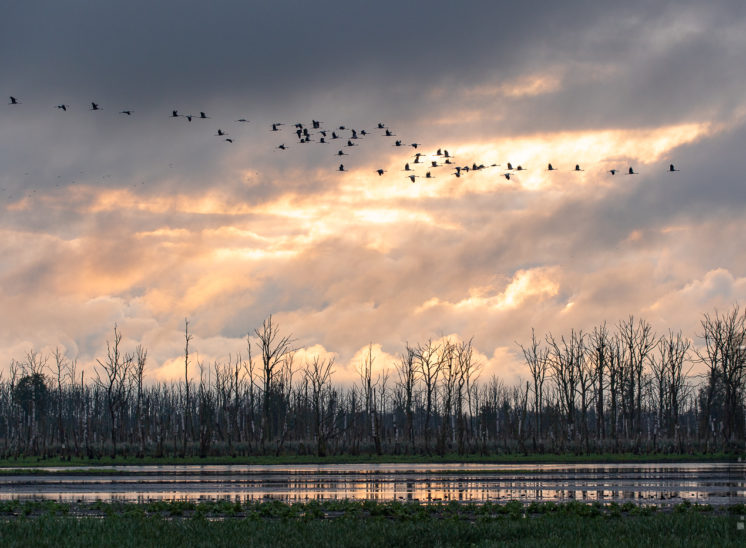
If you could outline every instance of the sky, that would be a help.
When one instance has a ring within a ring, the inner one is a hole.
[[[32,349],[47,354],[57,346],[91,375],[118,325],[126,352],[141,344],[148,349],[147,378],[157,382],[183,376],[184,320],[189,318],[194,361],[207,364],[246,352],[246,338],[270,313],[283,334],[292,335],[300,362],[314,355],[336,358],[335,381],[352,382],[367,347],[373,344],[378,368],[391,367],[407,345],[445,338],[473,341],[484,377],[495,374],[509,382],[528,377],[519,349],[535,328],[539,335],[615,324],[631,315],[644,318],[661,334],[678,329],[696,340],[702,314],[746,302],[746,188],[742,168],[746,129],[746,5],[741,1],[612,2],[376,1],[68,1],[6,1],[0,21],[0,350],[0,373]],[[312,142],[299,143],[295,123],[308,129]],[[453,166],[486,165],[457,177]],[[436,150],[448,150],[451,166]],[[508,172],[507,163],[527,169]]]

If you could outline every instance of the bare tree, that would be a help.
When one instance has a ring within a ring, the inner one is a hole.
[[[361,391],[365,404],[365,424],[370,423],[370,430],[377,454],[381,454],[382,450],[381,439],[376,407],[377,401],[375,394],[376,385],[373,381],[373,365],[375,358],[373,354],[373,346],[371,342],[368,347],[368,351],[361,364],[358,371],[361,383]]]
[[[54,360],[54,368],[53,373],[55,377],[57,392],[56,396],[57,422],[58,440],[64,452],[66,449],[66,438],[63,423],[63,384],[67,375],[68,361],[63,352],[59,347],[55,347],[52,356]]]
[[[184,365],[185,377],[185,407],[183,417],[183,429],[182,452],[182,456],[186,456],[188,437],[188,433],[191,427],[191,415],[190,390],[189,367],[190,363],[189,348],[189,344],[193,338],[193,335],[189,333],[189,322],[187,318],[185,318],[184,323],[185,327],[184,331],[185,339]]]
[[[327,453],[327,442],[331,432],[332,417],[328,416],[326,407],[331,395],[331,376],[333,372],[334,358],[324,360],[316,355],[311,362],[306,362],[304,373],[306,379],[311,386],[312,394],[311,398],[314,417],[314,432],[317,443],[317,455],[323,458]]]
[[[273,322],[271,314],[263,323],[261,327],[253,331],[258,339],[256,343],[260,354],[262,369],[263,395],[263,408],[261,441],[263,445],[271,434],[271,423],[270,408],[272,400],[279,383],[282,372],[282,365],[287,354],[292,351],[292,336],[280,336],[279,326]]]
[[[638,438],[642,432],[642,399],[644,366],[656,344],[657,340],[649,323],[640,318],[635,324],[634,317],[630,316],[626,321],[621,321],[618,328],[622,343],[625,348],[625,354],[627,361],[624,366],[626,406],[630,428],[633,428]]]
[[[543,387],[545,380],[546,374],[549,368],[549,352],[547,348],[541,348],[536,338],[534,329],[532,327],[531,337],[531,341],[528,347],[519,344],[524,356],[524,358],[529,368],[533,383],[534,403],[533,407],[534,417],[534,426],[533,447],[536,451],[537,436],[541,440],[542,432],[541,418],[543,406]]]
[[[577,332],[573,329],[568,340],[563,336],[557,342],[551,333],[547,335],[546,339],[550,347],[549,356],[550,364],[560,400],[560,404],[565,414],[568,440],[574,438],[576,431],[576,398],[581,360],[584,353],[584,342],[585,338],[582,331]]]
[[[417,364],[419,372],[425,386],[425,414],[424,427],[425,449],[429,454],[430,448],[430,441],[431,431],[430,426],[434,408],[436,390],[439,377],[443,365],[442,354],[439,346],[434,344],[431,339],[425,344],[417,346],[415,352],[418,361]]]
[[[699,358],[708,368],[708,388],[707,411],[709,418],[713,419],[713,404],[714,394],[718,389],[718,385],[722,386],[723,406],[721,417],[724,441],[732,441],[732,436],[737,433],[743,434],[743,409],[741,403],[743,392],[746,368],[746,312],[741,313],[737,304],[727,313],[721,314],[715,311],[714,317],[707,313],[701,321],[702,331],[701,336],[704,340],[704,348],[697,351]]]
[[[135,352],[135,360],[132,372],[133,376],[133,382],[136,392],[136,419],[138,442],[138,457],[143,458],[145,451],[145,434],[143,410],[143,384],[144,374],[147,358],[147,350],[141,345],[137,345]]]
[[[120,415],[122,410],[126,405],[129,395],[129,372],[133,359],[131,355],[121,353],[120,347],[122,336],[115,323],[114,328],[114,342],[107,341],[107,357],[103,360],[97,359],[98,367],[96,367],[96,383],[105,393],[107,406],[111,422],[112,457],[116,457],[117,451],[117,443],[119,432]]]
[[[595,327],[590,336],[588,351],[590,360],[593,365],[595,370],[594,374],[596,382],[595,398],[596,404],[596,435],[598,439],[605,439],[606,435],[605,424],[605,401],[604,397],[605,383],[605,375],[609,371],[612,351],[609,334],[605,322],[600,326]]]
[[[396,365],[398,377],[398,385],[401,389],[404,396],[404,408],[407,422],[405,428],[410,452],[414,452],[415,443],[414,436],[414,425],[413,402],[415,385],[417,377],[416,350],[407,344],[405,352],[401,356]]]

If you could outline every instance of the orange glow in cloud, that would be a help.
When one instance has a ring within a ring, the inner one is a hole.
[[[455,303],[450,303],[435,297],[425,302],[416,312],[421,312],[436,306],[444,306],[456,309],[478,309],[483,308],[500,311],[515,309],[528,299],[534,297],[541,299],[549,298],[558,294],[560,285],[556,280],[559,274],[559,267],[543,267],[527,270],[520,270],[516,272],[511,281],[502,292],[495,295],[489,295],[495,291],[493,287],[481,288],[473,288],[469,290],[470,296]]]

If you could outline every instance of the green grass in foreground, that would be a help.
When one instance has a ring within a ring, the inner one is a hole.
[[[0,546],[236,546],[489,546],[497,544],[512,546],[743,546],[746,541],[746,531],[738,529],[738,523],[746,511],[743,504],[717,510],[705,505],[680,504],[662,511],[654,507],[623,505],[532,503],[427,505],[393,502],[387,503],[338,501],[286,504],[276,501],[249,503],[218,501],[201,503],[167,502],[145,504],[99,503],[66,505],[53,502],[10,502],[0,504]]]
[[[114,458],[107,456],[92,459],[73,457],[68,460],[58,457],[45,458],[36,456],[0,459],[0,468],[38,467],[47,466],[83,466],[87,467],[121,465],[183,465],[187,464],[202,465],[225,464],[274,465],[313,464],[402,463],[490,463],[498,464],[585,463],[671,462],[736,461],[740,456],[732,453],[655,454],[612,453],[600,454],[553,454],[545,453],[522,455],[469,455],[447,454],[442,456],[436,455],[337,455],[325,457],[291,455],[236,457],[228,456],[199,458],[195,456],[181,457],[120,457]]]

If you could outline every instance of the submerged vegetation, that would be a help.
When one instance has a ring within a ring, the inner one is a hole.
[[[708,544],[742,546],[746,533],[738,526],[746,512],[743,504],[717,509],[704,505],[680,504],[668,507],[642,506],[632,504],[532,503],[510,502],[502,504],[421,504],[414,502],[331,501],[288,504],[272,500],[253,502],[218,500],[200,502],[104,503],[10,502],[0,503],[0,541],[5,545],[47,545],[51,546],[96,545],[137,546],[148,544],[174,546],[199,544],[225,546],[238,544],[308,546],[389,546],[396,545],[419,546],[492,544],[527,545],[701,545]]]
[[[481,378],[471,341],[440,340],[405,346],[393,371],[376,366],[372,346],[359,366],[359,382],[349,387],[333,384],[334,359],[318,356],[299,364],[291,336],[282,334],[271,316],[247,338],[246,353],[209,364],[194,361],[189,321],[184,322],[184,379],[167,383],[147,383],[147,349],[139,346],[129,353],[123,346],[121,332],[116,325],[105,356],[98,360],[95,379],[89,381],[61,349],[45,355],[31,349],[21,361],[12,360],[7,378],[0,378],[0,457],[5,465],[110,462],[218,462],[344,462],[375,461],[384,462],[472,460],[489,461],[590,460],[692,458],[734,458],[744,452],[744,382],[746,378],[746,314],[737,305],[725,313],[704,314],[697,347],[680,332],[657,336],[648,322],[631,317],[612,328],[603,323],[588,333],[574,330],[562,337],[532,335],[522,349],[530,381],[510,387],[497,377]],[[704,376],[689,375],[695,361],[704,366]]]

